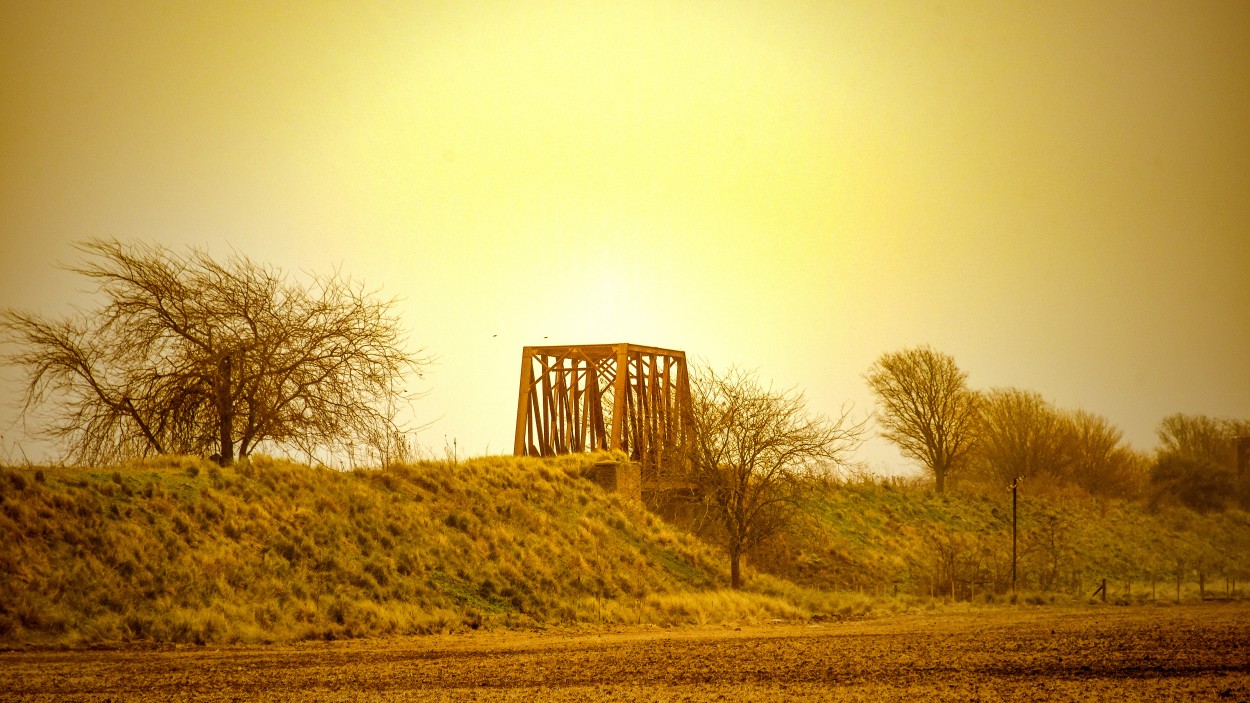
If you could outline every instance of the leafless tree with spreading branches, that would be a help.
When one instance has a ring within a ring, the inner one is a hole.
[[[106,303],[93,313],[55,319],[9,309],[0,320],[0,329],[17,348],[8,360],[29,370],[24,412],[46,404],[52,411],[47,433],[64,443],[69,461],[90,464],[160,453],[213,454],[223,466],[267,443],[312,454],[319,449],[333,449],[394,426],[394,400],[404,396],[404,382],[409,373],[419,374],[429,360],[407,350],[391,301],[381,300],[337,272],[298,285],[277,269],[235,254],[223,264],[197,248],[183,256],[161,246],[93,240],[77,245],[88,261],[70,269],[93,281]]]
[[[808,482],[847,464],[849,453],[859,444],[863,425],[851,421],[849,407],[834,419],[808,413],[803,395],[795,390],[778,391],[760,386],[753,373],[735,369],[719,374],[704,367],[692,375],[694,435],[689,461],[692,477],[709,508],[715,524],[722,529],[730,562],[732,588],[741,588],[741,554],[781,529],[798,507]]]
[[[1148,460],[1124,441],[1122,432],[1103,416],[1082,410],[1064,413],[1069,435],[1069,472],[1071,480],[1096,499],[1131,498],[1140,495],[1148,478]]]
[[[880,406],[876,416],[881,428],[881,435],[898,446],[903,454],[920,462],[935,479],[936,493],[944,493],[949,477],[963,468],[976,441],[979,403],[978,394],[967,387],[967,374],[960,370],[951,356],[938,352],[926,345],[883,355],[866,371],[865,378]]]
[[[1067,476],[1072,457],[1069,427],[1061,413],[1037,392],[1010,387],[1002,387],[983,392],[981,396],[981,421],[978,432],[978,444],[973,461],[980,475],[997,481],[1006,486],[1018,478],[1035,479],[1043,478],[1052,483],[1061,483]]]

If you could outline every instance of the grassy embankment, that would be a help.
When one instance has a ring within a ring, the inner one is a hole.
[[[832,486],[813,500],[810,512],[755,557],[774,574],[803,585],[880,594],[950,597],[981,602],[1001,601],[1009,596],[1011,579],[1011,491],[991,496],[956,493],[939,496],[930,488],[911,481],[861,481]],[[1244,595],[1250,580],[1250,516],[1238,510],[1204,515],[1178,507],[1151,508],[1133,501],[1098,502],[1075,496],[1036,497],[1025,490],[1019,495],[1017,511],[1017,588],[1026,602],[1087,601],[1105,578],[1110,602],[1159,602],[1217,597]]]
[[[582,476],[595,458],[582,456],[546,461],[493,456],[452,465],[434,462],[384,470],[340,472],[259,457],[223,469],[197,458],[163,458],[114,469],[16,468],[0,469],[0,642],[88,644],[99,641],[250,642],[423,633],[486,626],[520,627],[577,622],[672,624],[803,617],[814,610],[853,613],[864,601],[847,598],[847,603],[761,575],[744,594],[722,589],[728,577],[718,554],[690,536],[677,533],[649,513],[609,495]]]
[[[163,458],[114,469],[0,468],[0,644],[47,643],[82,645],[103,641],[251,642],[424,633],[481,627],[521,627],[575,623],[723,623],[935,607],[954,586],[958,600],[999,601],[1010,570],[1010,499],[933,495],[930,490],[867,482],[830,486],[813,504],[813,512],[750,563],[775,575],[750,572],[745,593],[724,590],[728,576],[720,553],[646,512],[605,493],[583,476],[596,456],[545,461],[500,457],[343,473],[259,457],[224,469],[194,458]],[[1204,516],[1174,509],[1154,514],[1135,504],[1096,505],[1025,498],[1021,503],[1021,588],[1036,592],[1026,602],[1045,602],[1055,593],[1077,594],[1083,602],[1098,578],[1112,579],[1113,600],[1149,597],[1152,576],[1161,601],[1173,597],[1173,571],[1181,571],[1186,598],[1195,598],[1199,570],[1211,592],[1227,589],[1224,577],[1242,579],[1250,549],[1250,521],[1243,512]]]

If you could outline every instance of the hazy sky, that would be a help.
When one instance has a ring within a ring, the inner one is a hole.
[[[463,455],[511,448],[521,347],[528,344],[631,342],[684,350],[715,365],[756,367],[764,379],[805,389],[812,408],[832,413],[848,400],[863,414],[873,406],[861,374],[882,353],[924,343],[953,355],[977,388],[1010,385],[1038,391],[1061,406],[1105,414],[1140,449],[1151,449],[1158,420],[1175,411],[1250,418],[1250,2],[590,2],[145,2],[5,0],[0,15],[0,305],[58,314],[92,304],[80,280],[55,266],[77,260],[72,242],[97,235],[242,254],[294,271],[341,270],[395,297],[412,342],[440,358],[421,384],[422,443],[438,450],[454,437]],[[878,470],[908,470],[908,463],[878,438],[860,452]],[[6,453],[24,441],[7,407],[0,415]]]

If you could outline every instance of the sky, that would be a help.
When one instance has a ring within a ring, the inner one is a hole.
[[[453,441],[461,456],[511,451],[521,350],[525,345],[627,342],[682,350],[713,367],[746,366],[777,387],[801,389],[814,412],[869,414],[874,406],[862,374],[882,354],[926,343],[954,357],[974,388],[1012,386],[1037,391],[1058,406],[1104,414],[1137,449],[1151,450],[1158,421],[1175,412],[1250,418],[1250,2],[879,2],[360,2],[5,0],[0,18],[0,306],[60,316],[95,304],[83,281],[62,267],[82,261],[73,243],[97,236],[249,256],[294,273],[340,270],[396,302],[412,347],[437,358],[415,385],[419,444],[436,454]],[[38,453],[10,400],[0,409],[1,461]],[[855,457],[880,473],[910,473],[916,467],[876,436]],[[16,398],[21,370],[7,367],[0,398]]]

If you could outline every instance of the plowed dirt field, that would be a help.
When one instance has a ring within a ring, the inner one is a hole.
[[[762,626],[525,633],[502,632],[281,646],[138,648],[91,651],[13,651],[0,653],[0,701],[385,701],[420,700],[617,701],[823,700],[828,701],[1170,701],[1250,701],[1250,604],[1208,604],[1199,606],[1098,608],[1085,610],[999,609],[952,614],[900,616],[857,622]]]

